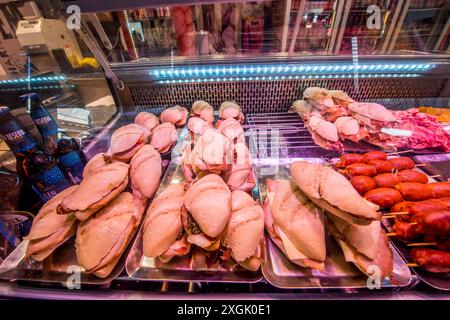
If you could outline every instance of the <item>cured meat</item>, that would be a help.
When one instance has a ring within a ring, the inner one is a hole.
[[[388,173],[393,171],[393,166],[389,161],[383,160],[379,160],[373,159],[375,160],[370,160],[366,163],[376,168],[376,172],[379,174],[384,173]]]
[[[376,184],[374,180],[370,177],[366,176],[353,176],[350,181],[353,187],[357,190],[360,195],[363,195],[369,191],[376,188]]]
[[[395,204],[402,201],[402,196],[397,190],[390,188],[377,188],[367,192],[364,196],[364,198],[373,203],[381,207],[383,207],[387,208],[391,207]]]
[[[394,170],[410,170],[414,168],[415,168],[415,164],[413,160],[407,157],[395,157],[397,158],[392,158],[388,160],[392,165]]]
[[[340,157],[340,160],[336,165],[337,168],[344,168],[349,165],[356,163],[365,163],[366,161],[363,155],[359,154],[349,153],[351,154],[345,154]]]
[[[378,188],[394,188],[397,184],[402,182],[402,181],[401,177],[395,174],[391,173],[385,173],[377,175],[373,178]]]
[[[362,163],[355,163],[348,166],[343,170],[339,171],[347,175],[352,176],[357,176],[362,175],[372,177],[376,175],[377,174],[377,170],[374,166]]]

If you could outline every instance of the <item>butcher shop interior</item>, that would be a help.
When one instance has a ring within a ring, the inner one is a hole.
[[[450,299],[450,0],[284,0],[262,1],[224,0],[186,1],[128,0],[6,0],[0,2],[0,298],[11,299],[295,299]]]

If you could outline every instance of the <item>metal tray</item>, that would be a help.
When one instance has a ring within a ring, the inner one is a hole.
[[[115,279],[123,271],[126,257],[129,250],[129,246],[125,251],[113,270],[106,278],[99,278],[92,274],[87,274],[78,266],[74,244],[75,239],[71,238],[53,252],[51,256],[41,262],[36,261],[32,259],[24,259],[25,252],[28,244],[28,240],[22,241],[20,245],[5,259],[0,267],[0,279],[7,280],[19,280],[31,282],[50,283],[60,283],[61,285],[69,287],[70,283],[75,280],[82,285],[100,285],[108,283]],[[79,277],[70,277],[79,271]]]
[[[143,256],[142,239],[143,223],[134,242],[126,262],[126,270],[129,276],[135,279],[153,281],[182,282],[219,282],[242,283],[254,283],[262,280],[262,275],[260,271],[256,272],[251,272],[239,267],[234,268],[232,262],[218,262],[205,268],[200,269],[196,269],[191,266],[192,251],[189,255],[182,257],[176,257],[167,263],[163,263],[157,258],[150,258]],[[157,194],[161,193],[165,188],[171,184],[179,184],[185,182],[184,177],[180,163],[181,159],[179,157],[172,160],[165,174]]]
[[[41,262],[34,261],[33,259],[23,259],[29,242],[23,240],[0,265],[0,279],[9,280],[21,280],[34,282],[55,283],[60,283],[64,285],[75,269],[80,269],[80,284],[91,285],[101,285],[110,282],[122,273],[124,269],[127,256],[134,238],[137,232],[135,232],[130,243],[115,267],[108,277],[102,279],[90,274],[84,273],[82,269],[78,267],[77,262],[74,244],[74,238],[69,240],[54,251],[50,257]],[[121,114],[107,127],[101,129],[83,150],[89,158],[100,152],[105,152],[108,148],[111,135],[114,130],[121,126],[132,122],[129,115]],[[162,172],[164,173],[170,162],[171,156],[178,154],[176,150],[180,150],[183,136],[185,135],[186,127],[177,128],[178,140],[167,153],[161,154],[162,162]],[[136,115],[133,113],[132,118]]]
[[[265,255],[266,259],[263,264],[262,271],[264,276],[270,284],[276,287],[286,289],[346,289],[350,288],[355,289],[367,289],[367,276],[358,270],[353,264],[346,262],[341,249],[331,236],[326,235],[327,255],[324,271],[313,270],[308,268],[302,268],[290,262],[271,240],[268,236]],[[285,163],[277,165],[262,164],[258,162],[256,166],[257,179],[261,203],[264,203],[267,195],[266,183],[265,182],[267,178],[278,179],[290,179],[289,166]],[[412,278],[410,270],[395,249],[391,246],[394,264],[393,275],[390,283],[382,283],[381,288],[400,288],[409,286],[412,282]],[[324,163],[323,159],[314,158],[304,159],[304,160],[317,163]]]
[[[417,163],[423,163],[427,165],[423,169],[434,175],[439,175],[443,178],[440,180],[446,180],[450,179],[450,153],[445,154],[440,154],[418,155],[411,158]]]
[[[415,167],[414,170],[428,175],[429,182],[435,182],[439,180],[444,181],[447,177],[441,172],[434,169],[433,162],[450,162],[450,154],[432,154],[430,155],[423,155],[410,157],[417,163],[424,164],[427,166]],[[428,272],[419,268],[412,268],[417,277],[425,283],[436,289],[450,291],[450,273],[434,273]],[[389,239],[392,244],[406,262],[411,260],[409,255],[410,249],[405,243],[394,238]],[[392,220],[388,219],[383,219],[382,224],[388,232],[392,232]],[[329,163],[337,163],[340,158],[332,158]],[[436,179],[429,176],[432,175],[441,175],[442,179]],[[395,156],[390,156],[387,158],[392,158]]]
[[[435,273],[429,272],[418,267],[412,267],[413,272],[417,275],[419,279],[428,285],[436,289],[446,291],[450,291],[450,273]],[[403,242],[394,238],[390,239],[392,244],[398,251],[403,258],[407,261],[411,261],[409,253],[410,253],[411,248],[409,247]],[[385,219],[381,221],[388,232],[392,232],[392,219]],[[416,166],[415,170],[427,174],[429,177],[429,182],[435,182],[438,180],[431,177],[428,173],[429,170],[422,170],[422,168],[429,169],[429,167],[416,168]],[[433,174],[435,172],[429,171]],[[435,154],[430,157],[436,156]],[[420,163],[424,163],[422,160]]]

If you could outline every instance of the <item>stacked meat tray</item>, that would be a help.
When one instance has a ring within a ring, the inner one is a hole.
[[[119,281],[132,285],[144,281],[159,283],[179,282],[190,283],[260,284],[264,290],[342,290],[369,291],[374,288],[388,290],[408,290],[421,280],[435,288],[449,291],[450,251],[450,184],[443,175],[435,173],[416,153],[432,153],[434,157],[450,150],[450,139],[435,117],[417,110],[391,111],[376,103],[355,101],[343,91],[308,87],[303,93],[303,99],[294,101],[290,110],[299,113],[284,113],[281,117],[298,122],[303,140],[317,146],[323,152],[306,153],[301,147],[295,157],[267,158],[255,150],[255,134],[252,115],[244,115],[237,101],[226,101],[216,108],[206,101],[196,101],[188,108],[175,106],[152,113],[144,111],[120,119],[83,148],[90,159],[84,169],[82,182],[63,191],[43,205],[35,217],[30,232],[13,252],[0,264],[0,279],[48,283],[66,283],[68,273],[75,267],[81,272],[81,285],[99,285]],[[266,124],[268,128],[277,121],[273,116]]]

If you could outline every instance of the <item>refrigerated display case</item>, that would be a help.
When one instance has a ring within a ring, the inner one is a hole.
[[[84,171],[84,184],[44,207],[25,176],[16,170],[18,158],[2,143],[0,187],[6,192],[0,213],[0,297],[103,299],[177,297],[189,293],[200,297],[367,299],[448,299],[450,283],[447,272],[423,271],[411,254],[411,244],[448,252],[448,230],[437,237],[401,242],[391,223],[398,212],[381,205],[383,232],[391,236],[382,249],[391,254],[376,257],[392,263],[390,276],[380,280],[378,290],[368,286],[363,260],[376,258],[361,255],[348,258],[353,247],[342,243],[344,236],[324,234],[321,240],[328,251],[321,264],[295,262],[305,256],[282,230],[278,243],[270,226],[251,256],[262,261],[261,269],[251,270],[249,255],[241,261],[215,236],[200,238],[202,226],[190,212],[181,222],[168,250],[151,257],[147,246],[149,218],[163,207],[161,195],[208,172],[220,174],[224,187],[214,180],[214,188],[225,190],[244,189],[261,204],[274,205],[273,181],[292,179],[290,169],[294,161],[305,160],[317,168],[333,168],[332,174],[346,175],[343,190],[351,187],[351,168],[338,166],[342,154],[382,151],[390,158],[409,157],[417,176],[444,187],[438,198],[449,198],[445,170],[449,168],[450,136],[450,111],[449,1],[355,1],[351,0],[207,1],[101,1],[64,0],[60,1],[25,1],[25,7],[13,1],[5,5],[16,18],[8,20],[26,65],[13,74],[3,71],[0,81],[0,98],[27,131],[33,129],[33,120],[27,117],[29,105],[19,104],[19,96],[35,91],[41,96],[43,106],[58,124],[58,139],[74,138],[89,162]],[[188,152],[197,153],[205,132],[214,132],[218,148],[240,142],[253,162],[239,168],[234,157],[230,166],[218,167],[202,154],[202,167],[186,162]],[[92,265],[94,258],[89,252],[96,226],[118,217],[124,210],[129,220],[123,238],[114,229],[101,243],[119,242],[104,257],[114,257],[104,265]],[[64,232],[65,243],[48,235],[26,237],[38,212],[49,212],[63,221],[57,232]],[[223,125],[227,108],[242,133],[232,138],[209,128]],[[304,196],[309,207],[325,205],[312,196]],[[51,245],[30,253],[46,236]],[[189,123],[202,122],[200,137]],[[337,119],[354,121],[343,130]],[[114,166],[114,174],[106,174],[101,166]],[[142,200],[141,208],[129,199],[136,196]],[[379,108],[364,115],[358,108]],[[130,162],[130,174],[124,171],[122,162]],[[81,199],[88,202],[84,208],[76,207]],[[361,196],[353,189],[352,196],[363,202]],[[389,192],[407,192],[394,186]],[[98,192],[107,196],[92,200]],[[329,204],[326,210],[340,210]],[[218,202],[214,212],[223,209]],[[234,171],[243,172],[237,179]]]
[[[389,53],[394,50],[407,51],[432,51],[436,50],[440,47],[445,46],[444,40],[442,36],[448,32],[448,15],[449,5],[448,1],[405,1],[404,8],[399,20],[399,27],[394,34],[394,38],[389,48]]]

